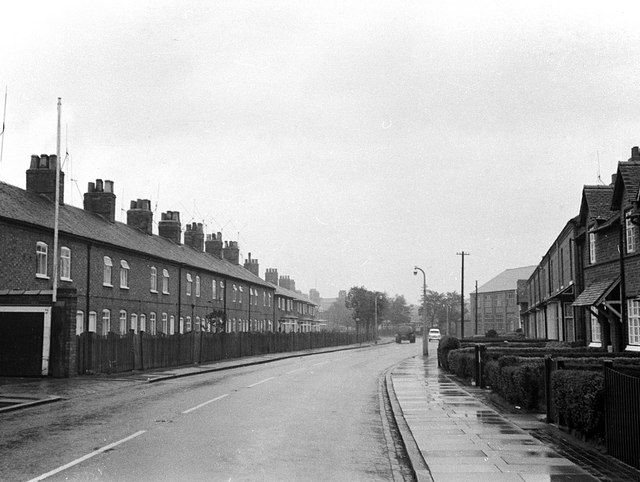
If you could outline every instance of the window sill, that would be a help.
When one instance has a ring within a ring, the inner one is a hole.
[[[592,342],[587,346],[591,347],[600,348],[602,347],[602,343],[600,342]]]
[[[163,291],[162,294],[167,295],[168,295],[171,293],[167,291]]]
[[[60,280],[66,282],[72,282],[74,281],[70,278],[65,278],[61,277]]]
[[[120,286],[120,289],[127,290],[128,290],[131,288],[127,286]]]
[[[150,292],[150,293],[157,294],[158,294],[158,291],[156,290],[151,289]]]
[[[36,278],[40,279],[44,279],[49,280],[50,278],[49,276],[42,274],[37,274],[36,272]]]
[[[113,286],[114,285],[110,284],[103,283],[103,285],[104,287],[113,288]]]
[[[627,348],[626,346],[625,351],[638,352],[640,352],[640,345],[627,345]]]

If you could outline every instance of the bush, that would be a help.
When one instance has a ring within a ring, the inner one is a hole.
[[[475,348],[464,348],[449,351],[448,356],[448,363],[449,371],[461,378],[466,379],[472,378],[474,376],[475,366]]]
[[[492,387],[504,398],[511,403],[518,405],[528,410],[532,410],[539,409],[544,396],[544,366],[542,360],[538,361],[528,361],[517,364],[506,364],[500,369],[496,378],[497,383]],[[500,368],[500,362],[496,363]]]
[[[437,352],[438,350],[438,358],[439,366],[443,367],[447,371],[449,371],[448,357],[448,353],[452,350],[460,348],[460,341],[456,338],[448,335],[444,335],[439,342]]]
[[[604,375],[600,372],[596,372],[576,370],[558,370],[553,372],[551,380],[553,401],[557,411],[559,423],[573,429],[581,431],[585,436],[601,438],[604,436]]]
[[[493,329],[491,329],[487,331],[485,335],[488,338],[496,338],[498,337],[498,333]]]

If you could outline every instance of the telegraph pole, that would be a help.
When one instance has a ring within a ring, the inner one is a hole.
[[[461,257],[462,262],[461,269],[461,326],[461,339],[465,338],[464,337],[464,257],[469,255],[469,253],[462,251],[455,254],[462,256]]]
[[[475,334],[478,335],[478,282],[476,279],[475,284]]]

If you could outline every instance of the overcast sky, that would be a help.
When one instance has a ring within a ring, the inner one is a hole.
[[[465,260],[465,295],[506,269],[538,263],[568,220],[578,214],[583,184],[609,183],[619,161],[629,159],[631,147],[640,143],[640,7],[637,2],[454,2],[343,1],[301,2],[184,1],[34,2],[24,0],[3,5],[0,15],[0,87],[9,89],[0,180],[23,188],[31,154],[56,153],[57,96],[63,102],[63,152],[68,148],[66,202],[80,206],[88,182],[101,178],[115,181],[118,219],[124,222],[131,199],[151,198],[155,222],[165,210],[180,210],[182,223],[203,222],[207,233],[222,231],[224,239],[239,240],[242,255],[259,258],[261,270],[275,268],[294,279],[303,292],[316,287],[325,298],[356,285],[418,301],[423,279],[412,275],[415,264],[426,270],[428,289],[460,292],[461,250],[471,253]]]

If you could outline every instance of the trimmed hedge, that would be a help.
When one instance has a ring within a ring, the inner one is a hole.
[[[438,355],[438,360],[439,366],[443,367],[446,371],[450,371],[448,361],[448,355],[450,351],[460,348],[460,342],[457,338],[447,335],[443,336],[439,342],[437,351]]]
[[[475,348],[462,348],[449,351],[447,359],[449,370],[461,378],[466,379],[472,378],[475,373]]]
[[[587,437],[604,437],[604,375],[600,372],[595,372],[579,370],[558,370],[552,373],[551,380],[553,401],[557,411],[558,423],[580,431]]]

